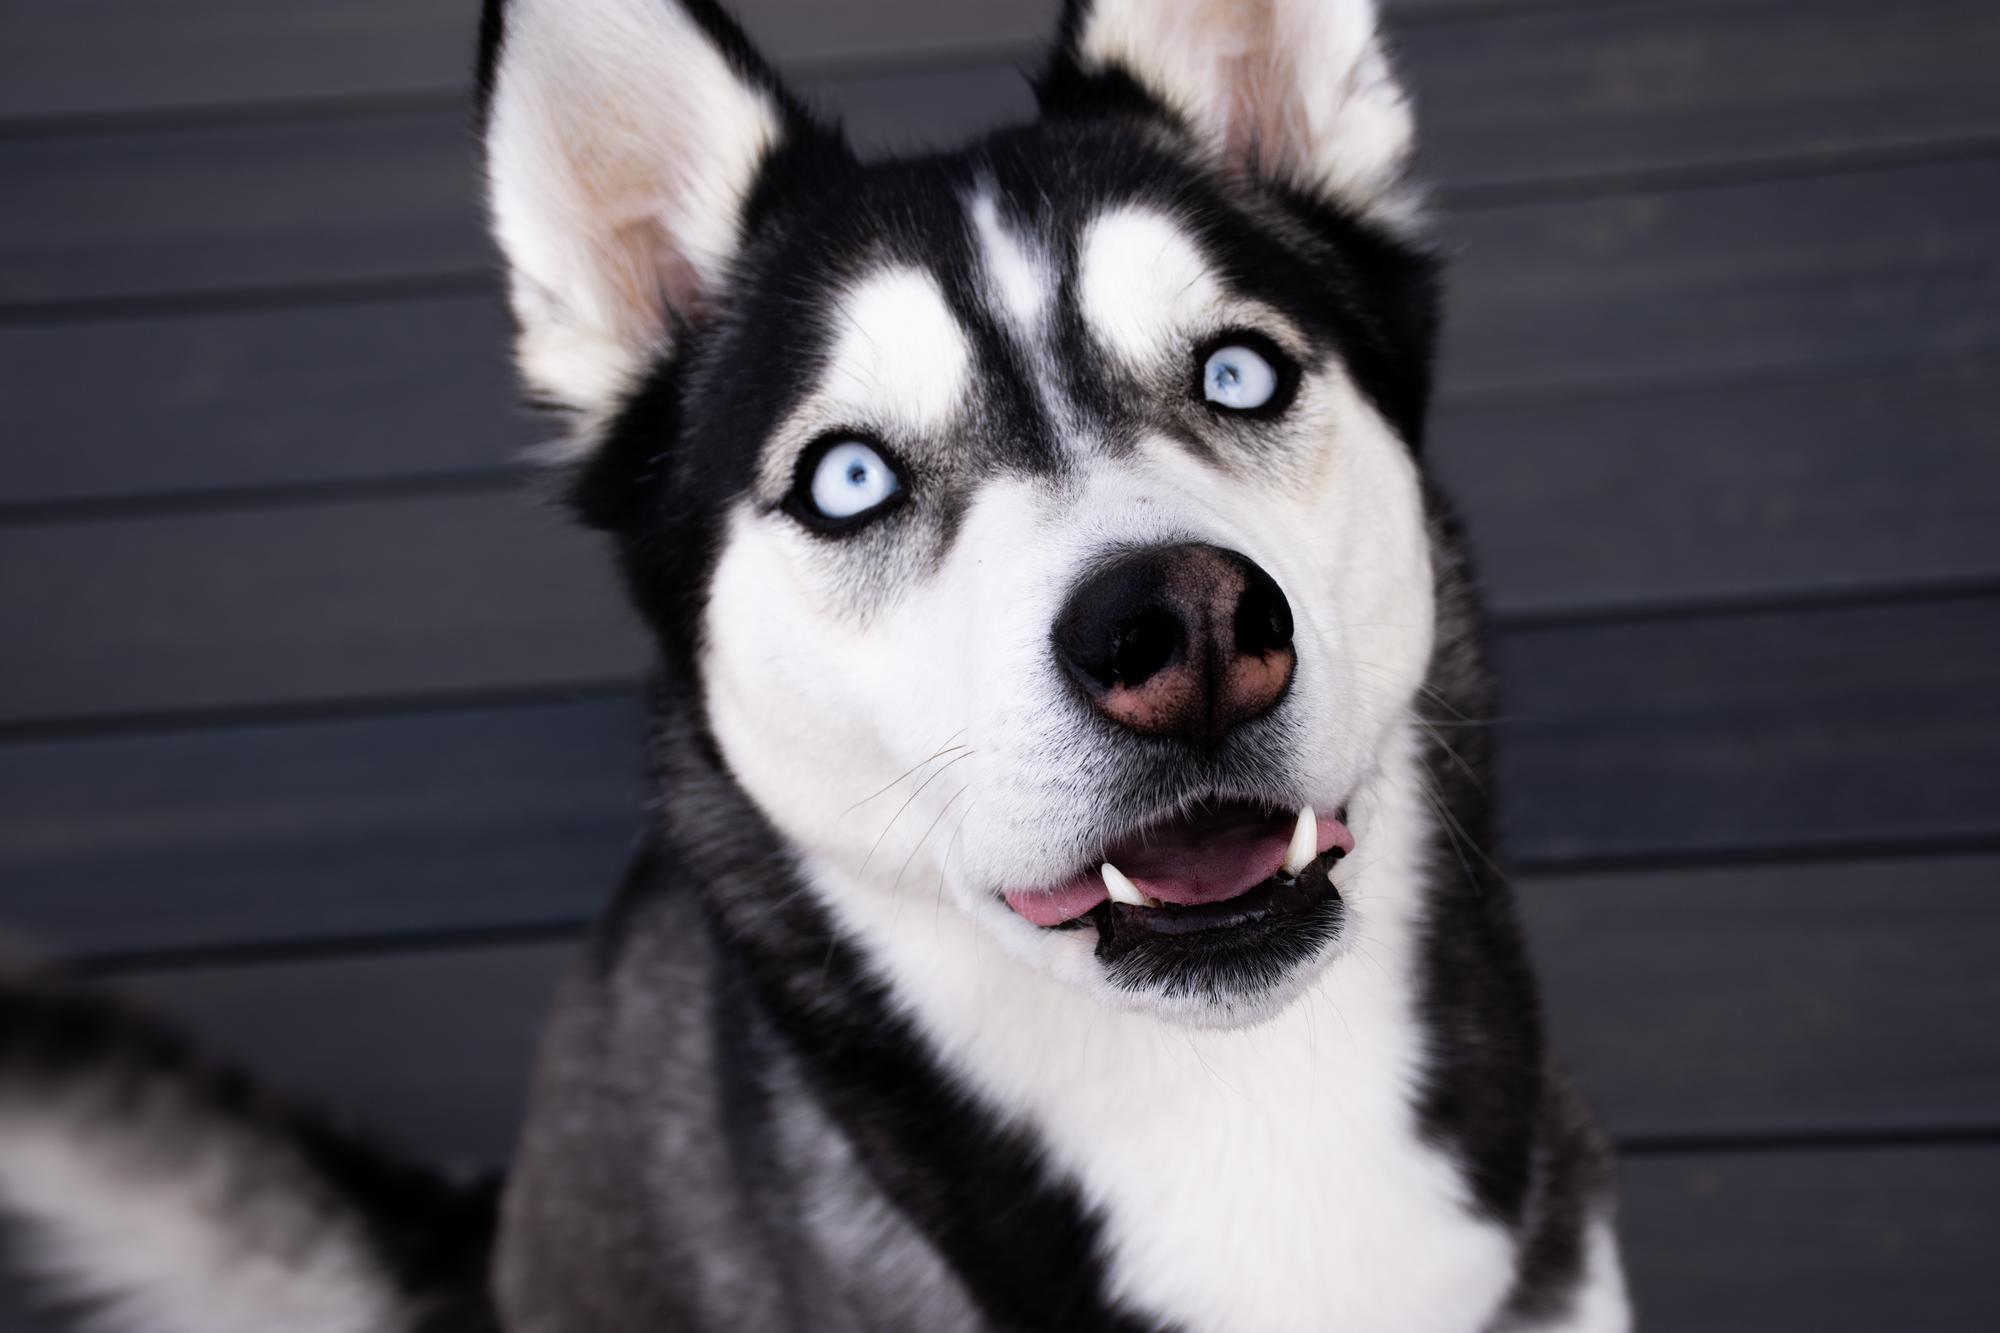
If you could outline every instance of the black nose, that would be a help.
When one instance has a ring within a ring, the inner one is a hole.
[[[1292,615],[1282,591],[1262,569],[1241,554],[1205,544],[1186,544],[1136,551],[1092,573],[1072,593],[1054,628],[1057,656],[1102,713],[1135,732],[1211,744],[1237,726],[1268,713],[1284,695],[1295,668]]]

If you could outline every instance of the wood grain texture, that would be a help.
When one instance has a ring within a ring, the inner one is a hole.
[[[1985,1275],[2000,1239],[2000,1144],[1679,1154],[1628,1160],[1622,1167],[1627,1257],[1642,1327],[1652,1333],[1755,1333],[1807,1328],[1819,1333],[1967,1333],[1990,1326],[1996,1310]]]
[[[1798,848],[1822,852],[1925,840],[1981,840],[1999,833],[1991,777],[2000,748],[2000,705],[1989,686],[2000,674],[2000,597],[1966,596],[1897,604],[1667,617],[1632,622],[1516,628],[1500,636],[1497,660],[1502,684],[1500,790],[1509,794],[1510,850],[1523,861],[1544,862],[1578,858],[1679,857]]]
[[[584,919],[609,893],[641,821],[643,709],[634,695],[622,693],[437,711],[144,730],[0,745],[0,924],[17,936],[57,950],[123,953],[520,927]]]
[[[1516,394],[1562,387],[1715,374],[1741,375],[1818,364],[1848,365],[1873,359],[1946,354],[2000,343],[2000,248],[1993,245],[1990,219],[2000,208],[2000,156],[1725,185],[1468,208],[1446,226],[1457,252],[1442,381],[1456,392]]]
[[[1520,891],[1557,1048],[1597,1108],[1622,1136],[1648,1139],[2000,1129],[2000,1044],[1987,1017],[2000,1003],[2000,974],[1992,966],[1993,942],[2000,937],[2000,855],[1895,858],[1529,877]]]
[[[0,417],[9,423],[9,465],[0,476],[0,516],[11,506],[411,478],[506,469],[555,430],[519,407],[507,352],[507,322],[496,295],[344,302],[229,312],[182,312],[151,317],[0,326]]]
[[[1880,153],[1947,142],[1984,141],[2000,133],[2000,12],[1984,0],[1931,0],[1890,6],[1869,0],[1651,0],[1499,10],[1476,21],[1408,25],[1398,46],[1421,113],[1424,170],[1458,186],[1638,173]]]
[[[2000,348],[1847,372],[1829,368],[1735,380],[1698,379],[1572,395],[1445,399],[1427,446],[1441,481],[1466,516],[1484,585],[1504,612],[1531,614],[1992,580],[2000,576],[2000,488],[1966,484],[1990,468],[2000,410]]]
[[[472,135],[463,111],[380,112],[323,120],[281,120],[0,139],[0,174],[11,203],[0,215],[0,305],[117,300],[313,285],[402,282],[482,272],[493,263],[479,228],[479,188]]]
[[[65,0],[59,4],[21,3],[0,8],[0,118],[32,118],[133,113],[427,93],[470,86],[479,0],[186,0],[167,6],[132,0]]]
[[[634,679],[647,660],[634,619],[626,613],[600,540],[510,489],[480,493],[286,505],[185,515],[129,515],[0,529],[0,637],[33,648],[0,657],[0,721],[85,713],[121,714]]]

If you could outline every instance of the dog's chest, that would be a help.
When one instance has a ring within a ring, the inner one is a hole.
[[[1512,1241],[1502,1229],[1473,1215],[1459,1168],[1419,1138],[1413,1107],[1417,1033],[1364,987],[1328,984],[1269,1026],[1244,1033],[1086,1033],[1067,1056],[1078,1078],[1062,1087],[1045,1080],[1024,1089],[1034,1129],[1100,1212],[1109,1290],[1119,1303],[1184,1328],[1223,1330],[1386,1329],[1459,1333],[1482,1326],[1504,1299],[1515,1267]]]
[[[1385,1330],[1460,1333],[1483,1326],[1506,1299],[1516,1265],[1513,1241],[1503,1228],[1474,1214],[1465,1177],[1453,1159],[1423,1141],[1414,1108],[1422,1073],[1422,1031],[1414,1016],[1408,932],[1379,919],[1307,994],[1265,1025],[1241,1031],[1197,1031],[1106,1009],[1062,987],[1030,983],[1017,968],[987,978],[976,940],[946,968],[953,928],[924,931],[931,966],[902,980],[930,993],[917,1007],[947,1063],[1011,1123],[1031,1136],[1098,1216],[1105,1287],[1118,1305],[1188,1330]]]

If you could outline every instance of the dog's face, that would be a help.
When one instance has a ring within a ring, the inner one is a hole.
[[[1202,1022],[1246,1021],[1278,1005],[1335,952],[1343,926],[1338,864],[1362,832],[1382,752],[1402,734],[1430,660],[1435,602],[1425,504],[1412,448],[1421,420],[1431,325],[1429,266],[1398,238],[1410,121],[1375,44],[1368,5],[1291,0],[1073,5],[1043,89],[1044,119],[948,157],[867,166],[802,119],[714,13],[647,0],[516,0],[493,54],[489,124],[496,229],[509,256],[529,382],[580,417],[585,508],[620,532],[636,584],[730,772],[787,840],[836,916],[862,935],[903,913],[963,912],[1013,955],[1119,1003]]]

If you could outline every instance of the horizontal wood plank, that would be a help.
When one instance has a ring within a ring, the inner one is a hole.
[[[1573,386],[1729,374],[1955,352],[2000,343],[2000,248],[1991,244],[1991,218],[2000,208],[2000,156],[1725,185],[1466,208],[1445,227],[1458,255],[1447,321],[1443,382],[1461,393],[1517,393]]]
[[[1676,1154],[1627,1160],[1622,1167],[1626,1259],[1641,1326],[1650,1333],[1767,1333],[1780,1329],[1835,1333],[1966,1333],[1991,1324],[1990,1257],[2000,1240],[2000,1144]]]
[[[18,646],[0,659],[0,722],[83,713],[121,713],[514,688],[633,678],[647,661],[634,620],[623,608],[602,543],[554,511],[508,489],[493,492],[287,505],[186,515],[127,515],[0,529],[0,637]]]
[[[416,299],[363,301],[230,312],[186,312],[147,318],[0,327],[0,418],[10,422],[10,465],[0,480],[0,507],[154,497],[183,493],[403,479],[504,468],[554,431],[521,408],[507,355],[507,322],[496,295],[480,294]]]
[[[11,203],[0,215],[0,306],[365,282],[392,283],[478,273],[491,262],[479,225],[479,180],[466,113],[453,111],[381,112],[332,119],[134,129],[115,133],[0,139],[0,173]]]
[[[1930,0],[1886,6],[1874,0],[1650,0],[1644,3],[1522,6],[1473,21],[1411,25],[1398,44],[1419,108],[1424,171],[1459,187],[1887,152],[1943,142],[1984,140],[2000,132],[2000,85],[1990,75],[2000,60],[2000,12],[1984,0]]]
[[[883,155],[952,149],[996,127],[1030,120],[1036,106],[1026,73],[1033,63],[1025,57],[1018,61],[973,63],[847,75],[831,75],[802,82],[798,90],[809,105],[840,124],[853,143],[866,153]]]
[[[440,711],[145,731],[0,745],[0,926],[48,948],[104,954],[447,931],[502,929],[584,919],[608,894],[641,821],[643,709],[634,695],[622,693]]]
[[[131,0],[66,0],[60,4],[13,4],[0,11],[0,117],[12,119],[140,113],[249,104],[408,95],[464,88],[471,80],[479,0],[185,0],[170,6]]]
[[[1517,615],[2000,579],[2000,488],[1967,483],[1991,473],[2000,403],[2000,348],[1975,354],[1843,372],[1826,369],[1737,380],[1704,379],[1549,397],[1446,397],[1426,446],[1441,481],[1467,520],[1484,585],[1499,609]]]
[[[1983,840],[1999,833],[1991,776],[2000,757],[2000,704],[1988,686],[2000,676],[2000,597],[1966,596],[1903,604],[1667,617],[1644,621],[1511,629],[1498,640],[1502,724],[1499,775],[1513,855],[1529,863],[1614,858],[1711,856],[1721,851],[1807,849],[1822,852],[1934,840]]]
[[[2000,1128],[2000,1050],[1987,1017],[2000,1003],[2000,973],[1991,964],[2000,936],[2000,855],[1884,859],[1529,877],[1519,891],[1558,1049],[1595,1107],[1622,1136],[1659,1141],[1726,1135],[1844,1134]]]

